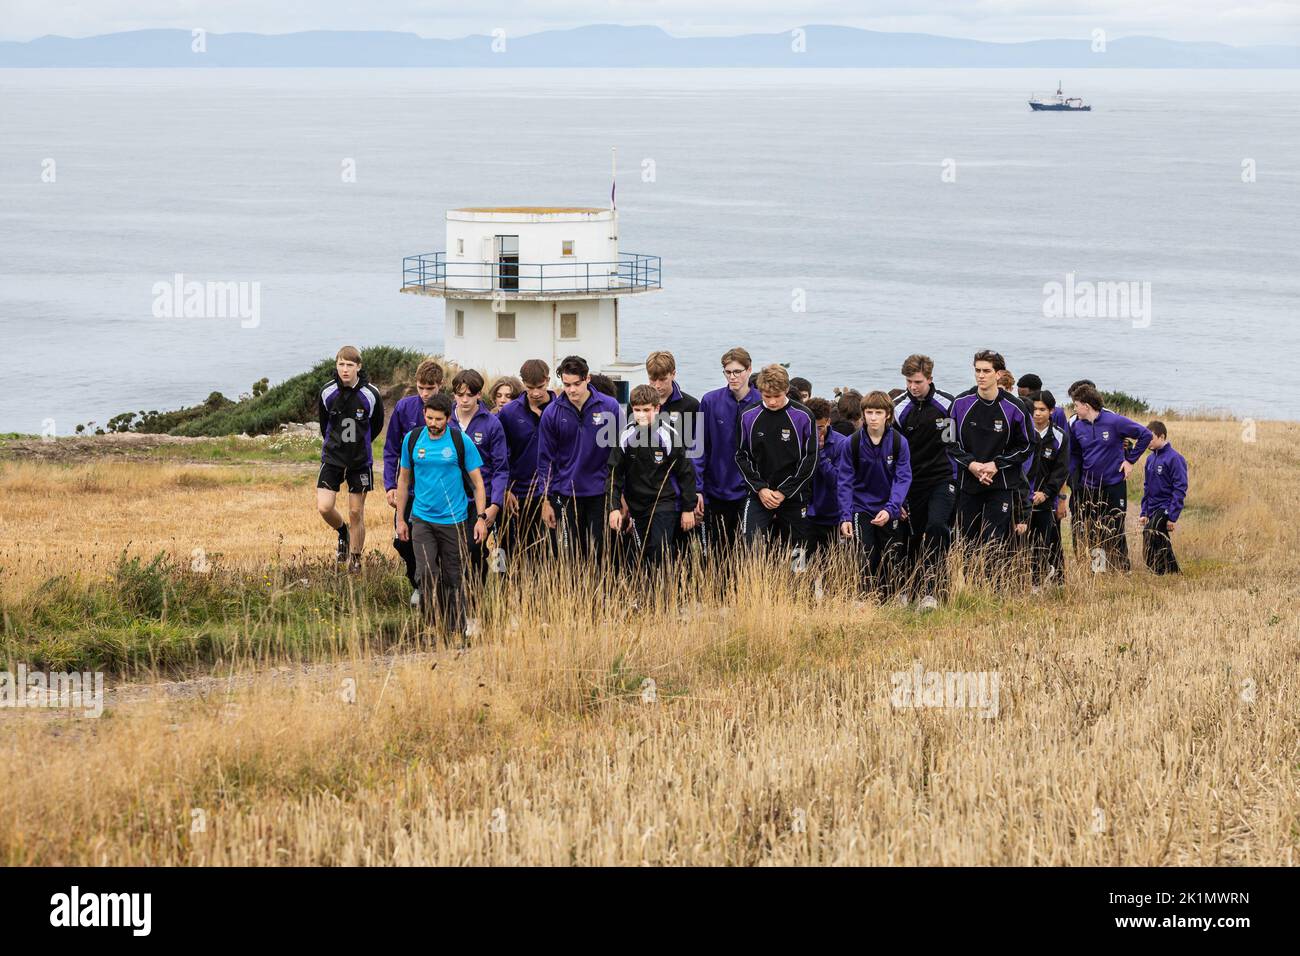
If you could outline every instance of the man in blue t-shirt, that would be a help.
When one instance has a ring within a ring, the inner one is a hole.
[[[412,541],[423,608],[431,615],[435,605],[446,632],[463,640],[466,635],[462,560],[470,533],[475,544],[481,544],[487,535],[485,486],[481,475],[482,460],[476,445],[448,426],[452,412],[452,399],[444,394],[432,394],[424,403],[425,428],[414,430],[403,440],[397,490],[398,539]],[[402,518],[412,486],[415,490],[410,525]],[[467,514],[471,489],[477,517],[470,532]],[[436,602],[429,600],[436,580]]]

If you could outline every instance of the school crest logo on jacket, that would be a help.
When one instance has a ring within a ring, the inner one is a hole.
[[[1103,430],[1101,434],[1102,434],[1102,441],[1110,441],[1110,432],[1107,430]]]
[[[1003,424],[1004,424],[1002,420],[998,420],[993,422],[994,431],[999,432],[1003,431]]]
[[[661,449],[654,449],[654,456],[655,464],[657,465],[662,463],[664,459],[664,451]]]
[[[781,433],[781,439],[784,441],[789,441],[791,436],[791,430],[782,428]]]
[[[473,433],[473,439],[476,444],[481,444],[483,439],[483,433],[481,431]]]
[[[600,425],[603,421],[603,412],[592,412],[592,418],[593,424]]]

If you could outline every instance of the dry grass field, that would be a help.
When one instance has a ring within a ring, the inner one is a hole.
[[[0,710],[0,862],[7,864],[833,864],[1082,865],[1293,864],[1300,838],[1300,529],[1300,423],[1260,423],[1253,442],[1234,421],[1171,422],[1171,439],[1191,464],[1190,504],[1175,534],[1184,576],[1095,574],[1071,562],[1066,589],[1034,596],[1026,586],[993,591],[960,576],[952,602],[933,614],[858,601],[843,565],[796,576],[777,563],[664,582],[647,594],[625,576],[580,574],[553,562],[494,579],[479,611],[482,633],[467,653],[437,650],[403,604],[408,592],[389,545],[390,510],[371,497],[365,574],[340,577],[326,558],[333,542],[313,510],[312,466],[296,461],[209,463],[143,456],[124,460],[85,454],[60,462],[0,448],[0,660],[53,669],[106,669],[108,704],[98,720],[25,709]],[[894,677],[919,663],[923,670],[995,675],[996,715],[969,706],[893,707]]]

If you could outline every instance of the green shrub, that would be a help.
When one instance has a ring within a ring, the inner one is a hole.
[[[270,434],[288,422],[311,422],[317,418],[317,394],[333,373],[334,359],[321,360],[308,371],[271,387],[265,378],[255,383],[249,396],[234,401],[215,391],[202,404],[166,412],[151,411],[127,412],[110,418],[107,431],[123,432],[128,431],[196,437],[209,437],[244,434]],[[383,386],[413,379],[416,366],[427,356],[416,350],[384,346],[363,348],[363,368],[370,382]]]
[[[1121,391],[1101,391],[1101,395],[1107,409],[1122,415],[1128,416],[1147,413],[1151,410],[1145,400]]]

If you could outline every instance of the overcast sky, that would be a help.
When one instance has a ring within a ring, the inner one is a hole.
[[[453,2],[322,0],[269,3],[265,0],[0,0],[0,39],[24,40],[48,34],[78,37],[148,28],[204,28],[211,32],[281,33],[312,29],[408,31],[427,37],[459,37],[504,28],[509,36],[594,23],[650,24],[676,35],[707,35],[781,31],[805,24],[830,23],[894,32],[905,31],[1000,41],[1058,38],[1088,38],[1095,27],[1105,29],[1109,39],[1140,34],[1180,40],[1210,40],[1239,45],[1300,43],[1300,0],[957,0],[612,0],[460,0]]]

